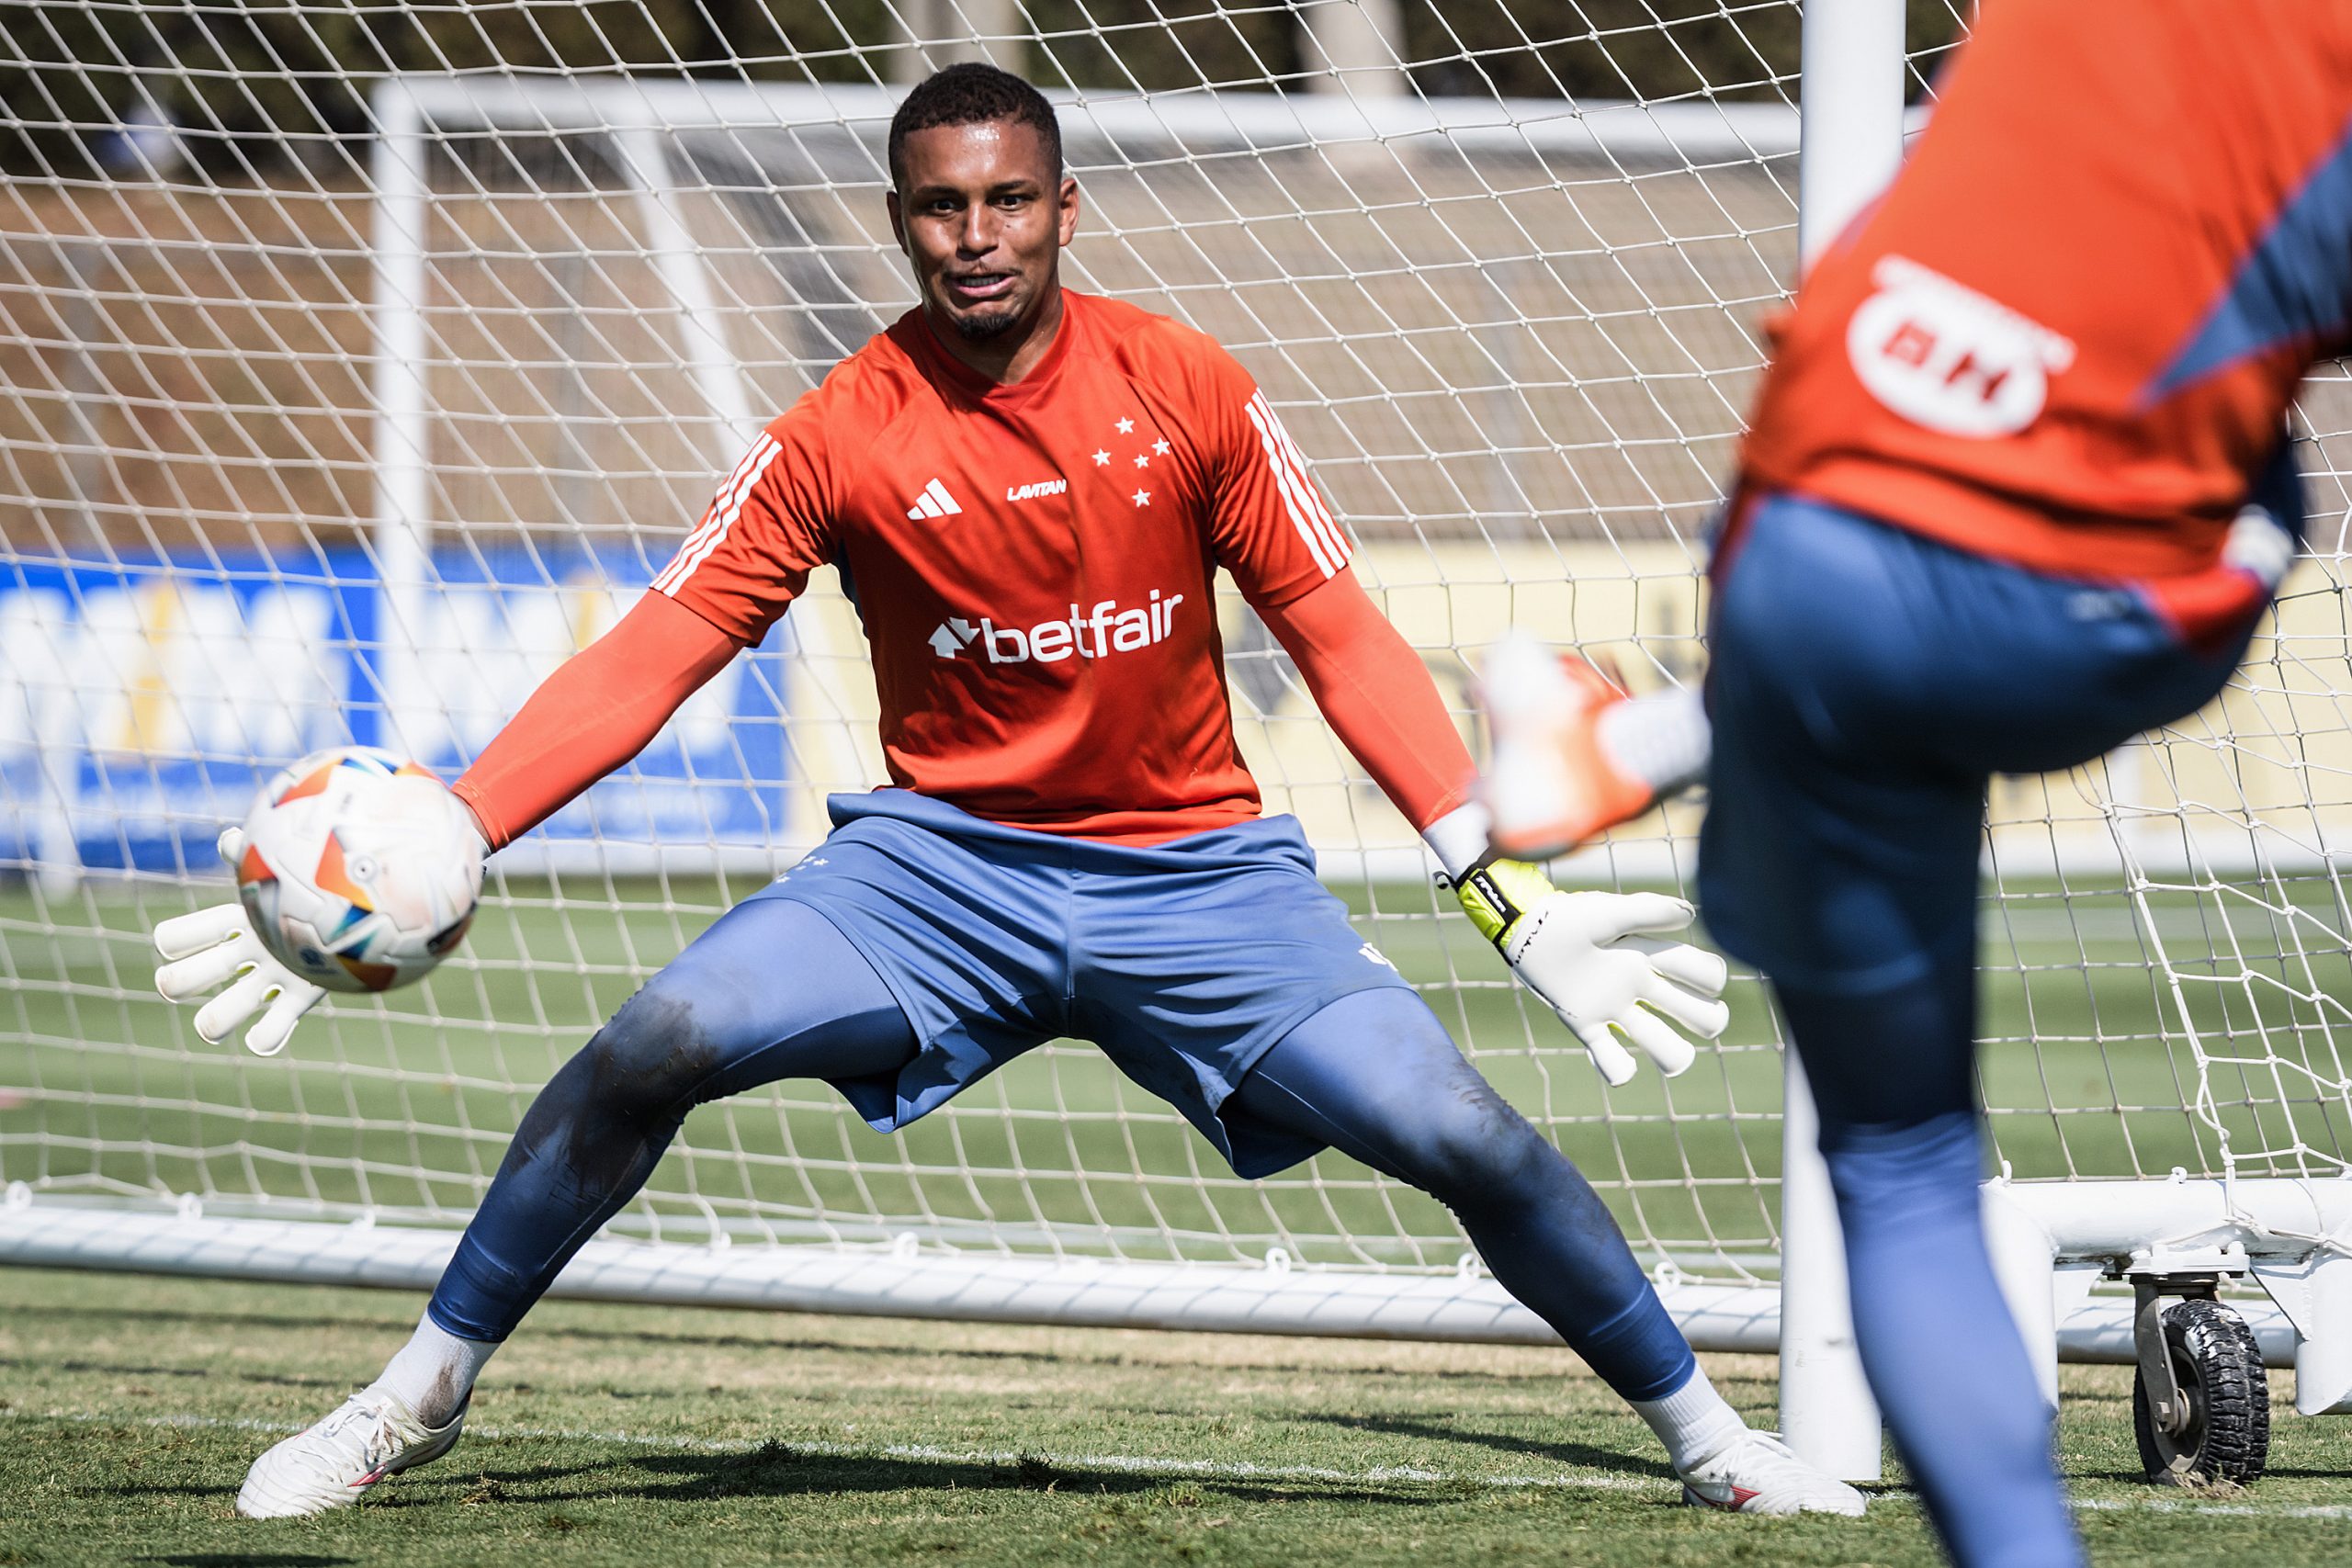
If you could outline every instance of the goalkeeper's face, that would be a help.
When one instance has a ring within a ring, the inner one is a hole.
[[[1058,255],[1074,234],[1080,210],[1076,182],[1058,175],[1035,129],[1023,123],[998,120],[928,129],[909,134],[904,142],[900,185],[888,197],[893,231],[911,262],[921,298],[933,322],[968,344],[1010,355],[1058,301]]]

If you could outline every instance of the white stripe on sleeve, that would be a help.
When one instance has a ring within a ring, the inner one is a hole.
[[[712,530],[718,526],[729,500],[744,475],[757,459],[767,438],[763,434],[745,453],[719,487],[697,524],[652,585],[658,590],[676,568],[682,558],[700,545]]]
[[[1345,565],[1352,554],[1351,543],[1331,516],[1311,478],[1305,457],[1282,423],[1276,418],[1272,423],[1273,432],[1280,448],[1285,456],[1305,503],[1322,531],[1337,565]],[[1270,419],[1272,412],[1270,403],[1267,407]]]
[[[743,477],[752,468],[769,439],[763,434],[745,453],[717,491],[700,520],[650,586],[656,591],[667,592],[675,585],[673,580],[685,561],[721,525],[726,510]]]
[[[683,546],[675,558],[652,584],[654,590],[673,598],[689,575],[718,548],[737,519],[749,494],[765,470],[781,453],[781,446],[771,437],[763,434],[715,499],[709,515]]]
[[[1290,520],[1325,578],[1332,577],[1345,558],[1344,553],[1335,559],[1307,509],[1302,504],[1295,480],[1283,458],[1278,434],[1279,425],[1261,393],[1255,393],[1247,406],[1248,416],[1258,431],[1269,468]]]

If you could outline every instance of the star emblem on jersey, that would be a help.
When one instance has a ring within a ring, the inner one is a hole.
[[[1147,506],[1150,503],[1150,492],[1140,489],[1134,493],[1132,499],[1135,505],[1139,508]]]
[[[910,519],[935,518],[960,513],[965,510],[945,489],[939,479],[935,478],[929,481],[905,514]]]
[[[1134,459],[1135,466],[1139,469],[1148,468],[1150,460],[1149,455],[1138,454]]]
[[[1100,449],[1091,456],[1095,466],[1108,466],[1111,460],[1111,456],[1106,449]]]
[[[1119,434],[1132,434],[1135,423],[1132,418],[1122,418],[1116,422],[1116,428]]]
[[[1167,455],[1170,449],[1170,444],[1164,437],[1159,439],[1154,442],[1152,450],[1155,455],[1163,456]]]

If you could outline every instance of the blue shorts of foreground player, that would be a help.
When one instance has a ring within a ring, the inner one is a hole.
[[[1311,1156],[1322,1145],[1250,1116],[1229,1099],[1260,1057],[1295,1026],[1353,992],[1410,987],[1350,924],[1343,904],[1317,880],[1313,855],[1295,818],[1270,817],[1143,849],[1069,839],[987,821],[912,791],[889,789],[828,799],[836,831],[795,868],[752,897],[797,900],[820,911],[865,957],[899,1003],[920,1043],[918,1056],[892,1075],[834,1081],[855,1110],[878,1132],[903,1127],[1034,1045],[1064,1035],[1093,1040],[1127,1077],[1177,1108],[1247,1178],[1267,1175]]]
[[[1725,949],[1786,983],[1827,990],[1877,991],[1973,954],[1977,867],[1986,786],[1994,773],[2039,773],[2077,765],[2211,700],[2238,663],[2254,621],[2211,654],[2190,649],[2144,594],[2132,588],[2052,577],[1951,549],[1923,536],[1823,504],[1781,496],[1759,506],[1718,581],[1709,695],[1715,745],[1700,877],[1709,930]]]
[[[1995,1280],[1983,1235],[1977,1189],[1984,1164],[1974,1087],[1976,894],[1984,793],[1994,772],[2040,772],[2078,764],[2212,699],[2243,653],[2255,616],[2202,652],[2189,647],[2138,589],[2048,576],[1957,551],[1875,520],[1792,497],[1760,504],[1718,565],[1709,693],[1714,743],[1699,879],[1703,912],[1715,941],[1770,976],[1821,1110],[1821,1139],[1846,1237],[1858,1345],[1872,1386],[1932,1518],[1961,1568],[2070,1568],[2083,1560],[2051,1458],[2050,1412]]]

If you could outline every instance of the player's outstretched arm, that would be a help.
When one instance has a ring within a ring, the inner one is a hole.
[[[602,778],[635,758],[685,701],[732,659],[742,645],[695,613],[660,592],[647,592],[607,634],[553,671],[452,787],[475,815],[493,852],[536,826]]]
[[[663,595],[648,594],[605,636],[552,672],[453,787],[473,814],[487,852],[502,847],[638,754],[680,705],[738,651],[734,639]],[[190,1001],[225,985],[195,1016],[196,1032],[209,1043],[218,1043],[258,1013],[243,1041],[256,1055],[275,1055],[323,992],[269,954],[243,904],[234,900],[160,922],[153,937],[163,964],[154,974],[159,992],[173,1002]],[[232,827],[220,837],[220,854],[233,867],[243,854],[243,831]]]
[[[1689,1036],[1713,1039],[1727,1025],[1729,1010],[1720,998],[1728,971],[1721,956],[1664,937],[1688,927],[1694,916],[1688,903],[1663,895],[1561,891],[1534,865],[1490,853],[1485,808],[1472,802],[1476,770],[1426,668],[1345,568],[1296,599],[1259,611],[1294,660],[1333,729],[1436,852],[1464,910],[1512,968],[1578,1038],[1609,1084],[1624,1084],[1636,1071],[1629,1043],[1670,1077],[1689,1067],[1696,1053]]]

